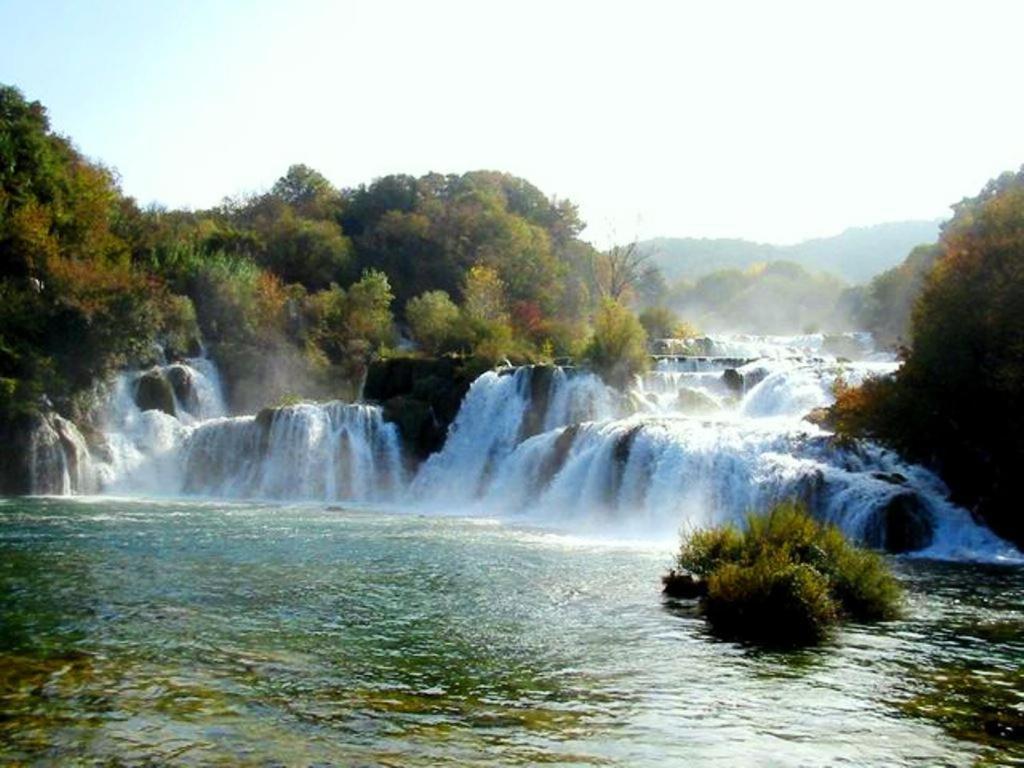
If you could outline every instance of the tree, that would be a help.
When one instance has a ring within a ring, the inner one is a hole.
[[[633,241],[626,246],[616,245],[600,255],[598,262],[598,279],[603,296],[619,302],[631,291],[636,289],[644,277],[646,268],[652,255],[650,252],[641,250],[637,242]]]
[[[496,270],[491,267],[478,264],[472,267],[467,273],[465,280],[463,308],[470,320],[489,322],[506,323],[508,319],[504,285]]]
[[[1019,514],[1018,473],[1024,461],[1024,297],[1024,168],[991,181],[976,198],[966,199],[954,207],[955,215],[943,228],[939,244],[941,253],[928,277],[912,316],[912,344],[905,363],[894,378],[842,394],[833,413],[842,429],[880,438],[912,459],[935,466],[952,491],[954,500],[977,511],[997,532],[1024,546],[1024,518]]]
[[[459,319],[459,310],[445,291],[428,291],[408,301],[405,314],[413,337],[423,348],[432,353],[438,353],[452,337]]]
[[[352,264],[352,244],[334,221],[303,219],[288,212],[273,224],[268,232],[266,248],[260,262],[286,282],[300,283],[312,291],[325,288],[333,282],[343,282]]]
[[[924,288],[928,275],[942,253],[941,247],[937,245],[924,245],[913,249],[902,264],[875,277],[866,288],[858,315],[861,325],[872,332],[877,340],[889,344],[909,344],[912,311]]]
[[[647,349],[647,337],[643,327],[634,314],[617,302],[605,298],[595,317],[593,334],[584,356],[592,368],[608,383],[621,388],[627,386],[635,376],[649,368],[649,357]]]
[[[393,319],[390,308],[394,298],[387,276],[381,272],[373,270],[366,270],[359,281],[350,286],[348,291],[346,327],[349,338],[364,340],[375,346],[390,343],[394,336]]]
[[[271,193],[305,215],[315,217],[329,215],[331,206],[336,206],[340,199],[337,191],[324,176],[317,171],[301,163],[289,167],[285,175],[279,178],[272,187]]]
[[[646,331],[648,338],[653,339],[676,338],[688,338],[696,335],[696,328],[682,321],[676,313],[665,307],[650,307],[639,314],[639,321]]]

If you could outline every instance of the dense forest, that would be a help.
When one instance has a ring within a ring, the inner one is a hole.
[[[117,366],[146,364],[159,344],[173,356],[196,352],[201,339],[224,372],[233,408],[246,412],[288,397],[353,397],[368,360],[415,344],[431,354],[454,352],[491,359],[531,360],[588,353],[592,321],[614,315],[602,302],[631,302],[643,281],[642,264],[621,248],[603,254],[578,238],[583,225],[570,201],[550,199],[525,180],[489,170],[456,175],[387,176],[353,189],[337,189],[313,168],[294,165],[266,192],[198,211],[143,208],[120,192],[114,172],[82,155],[69,140],[52,132],[44,108],[10,87],[0,88],[0,293],[0,411],[11,415],[51,404],[72,418],[86,411],[91,387]]]

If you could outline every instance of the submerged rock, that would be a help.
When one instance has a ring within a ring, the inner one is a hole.
[[[135,402],[141,411],[152,410],[159,410],[171,416],[176,416],[174,393],[172,385],[159,369],[153,369],[143,374],[137,381],[135,395]]]

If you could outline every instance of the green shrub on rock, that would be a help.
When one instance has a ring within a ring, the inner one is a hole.
[[[837,528],[817,522],[798,503],[781,503],[765,515],[750,515],[744,531],[733,526],[697,531],[684,540],[675,568],[663,579],[667,596],[700,598],[704,614],[714,630],[724,636],[768,646],[785,647],[809,645],[823,640],[839,620],[873,621],[891,619],[900,614],[901,588],[878,554],[852,546]]]

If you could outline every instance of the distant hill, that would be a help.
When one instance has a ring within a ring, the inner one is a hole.
[[[733,268],[744,269],[756,263],[782,260],[794,262],[812,270],[829,272],[851,283],[864,283],[876,275],[901,263],[915,246],[936,242],[941,220],[892,222],[866,227],[850,228],[835,236],[808,240],[794,245],[781,246],[736,239],[661,238],[643,241],[640,247],[654,252],[656,261],[670,283],[682,279],[693,280],[717,270]]]

